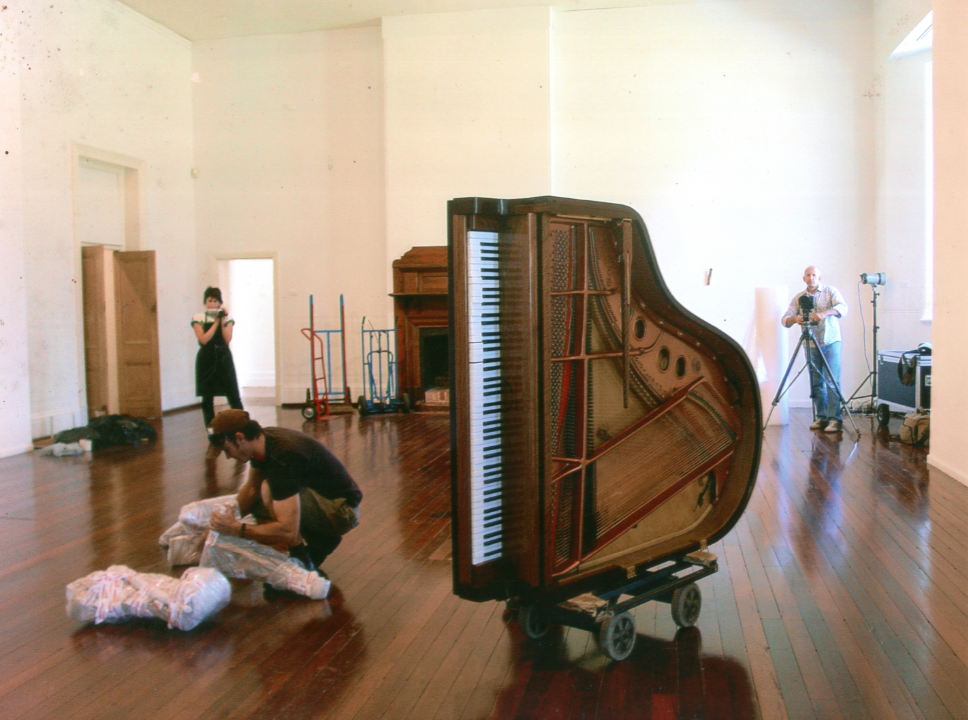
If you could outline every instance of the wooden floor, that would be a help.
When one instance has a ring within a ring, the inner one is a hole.
[[[259,583],[233,580],[233,602],[213,620],[188,633],[168,630],[157,620],[91,627],[66,618],[63,586],[76,578],[117,563],[145,572],[168,572],[157,538],[176,518],[181,504],[233,491],[245,469],[222,457],[207,469],[200,410],[164,418],[153,447],[107,449],[90,457],[41,457],[37,452],[0,461],[0,717],[167,720],[178,718],[421,718],[675,718],[964,719],[968,710],[968,488],[925,466],[925,452],[893,442],[863,418],[861,442],[809,432],[804,411],[792,411],[790,427],[767,430],[758,486],[748,510],[730,536],[710,549],[719,556],[721,572],[701,581],[704,607],[697,627],[676,633],[667,605],[649,603],[635,610],[639,638],[629,660],[609,663],[588,632],[555,628],[541,641],[526,640],[501,603],[474,604],[453,597],[450,587],[448,416],[341,416],[304,426],[297,410],[252,407],[259,421],[312,431],[342,459],[365,491],[361,522],[324,566],[335,583],[330,600],[264,599]]]

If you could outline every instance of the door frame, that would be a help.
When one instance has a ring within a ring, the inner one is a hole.
[[[278,251],[236,251],[228,253],[216,253],[211,256],[208,278],[220,278],[219,266],[220,262],[236,260],[268,259],[273,261],[273,293],[274,353],[275,392],[274,401],[275,407],[282,406],[283,387],[282,378],[280,373],[282,353],[281,347],[279,266]],[[209,284],[219,286],[219,282]]]
[[[83,296],[80,280],[82,276],[81,242],[78,235],[77,214],[79,203],[79,169],[82,162],[115,170],[122,175],[124,192],[123,202],[125,251],[135,251],[144,249],[144,229],[146,225],[146,195],[145,176],[146,162],[140,159],[75,142],[70,146],[73,277],[78,280],[74,285],[75,317],[75,349],[77,364],[78,401],[75,422],[82,419],[85,424],[90,412],[87,400],[86,366],[85,355]]]

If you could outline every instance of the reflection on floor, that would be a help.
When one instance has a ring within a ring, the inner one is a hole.
[[[365,492],[361,522],[325,565],[335,585],[327,602],[263,596],[260,584],[233,580],[233,602],[212,621],[184,634],[147,619],[114,626],[87,626],[67,619],[63,587],[71,580],[118,563],[145,572],[169,572],[157,540],[186,502],[234,491],[246,469],[223,457],[208,463],[200,410],[171,415],[158,423],[159,439],[153,446],[110,449],[87,456],[55,458],[31,454],[0,460],[0,708],[10,718],[388,718],[825,718],[965,718],[968,705],[968,489],[926,467],[924,451],[900,445],[864,418],[862,439],[809,432],[807,414],[792,410],[790,427],[767,430],[759,483],[746,515],[728,537],[710,548],[720,558],[720,572],[700,582],[704,606],[696,628],[677,632],[666,605],[650,603],[636,609],[637,645],[624,663],[607,662],[589,632],[557,627],[539,641],[526,640],[503,603],[472,604],[451,595],[448,416],[434,413],[371,416],[341,415],[305,425],[298,411],[252,404],[251,414],[263,423],[298,428],[314,434],[342,458]]]

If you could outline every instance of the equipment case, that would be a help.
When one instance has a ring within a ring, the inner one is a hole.
[[[915,372],[915,381],[913,385],[903,385],[898,376],[898,364],[905,351],[887,350],[878,353],[878,386],[877,390],[878,404],[886,404],[892,412],[909,412],[919,409],[930,409],[931,373],[931,355],[916,355],[918,362]],[[909,362],[915,355],[912,351],[908,351],[905,358]]]

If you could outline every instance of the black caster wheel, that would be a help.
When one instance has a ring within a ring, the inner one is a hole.
[[[601,647],[606,656],[615,661],[622,661],[630,655],[634,647],[636,636],[634,619],[630,613],[623,612],[603,621],[598,634],[598,640]]]
[[[524,604],[519,607],[518,612],[518,623],[524,633],[528,638],[537,639],[545,635],[550,627],[550,623],[542,606],[535,604]]]
[[[692,627],[697,621],[700,615],[702,600],[700,590],[694,582],[677,589],[673,593],[671,603],[672,618],[678,627]]]
[[[878,425],[883,427],[889,425],[891,414],[890,409],[888,405],[883,403],[877,406],[877,417]]]
[[[365,397],[361,395],[358,399],[358,411],[360,416],[362,417],[367,415],[367,405]]]
[[[410,397],[408,393],[403,393],[401,399],[401,409],[404,414],[409,414],[411,411],[411,402]]]
[[[315,405],[307,405],[302,408],[302,415],[305,419],[309,421],[314,420],[317,416]]]

